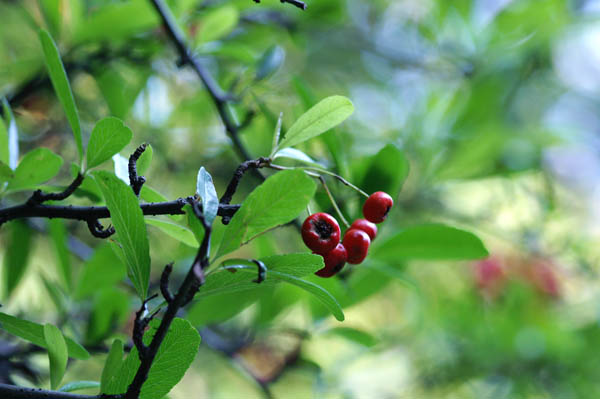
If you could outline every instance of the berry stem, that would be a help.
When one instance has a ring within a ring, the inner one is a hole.
[[[353,189],[359,193],[367,198],[370,196],[365,192],[342,177],[341,176],[327,170],[313,167],[307,167],[309,166],[305,167],[301,167],[301,168],[329,175],[335,178],[342,183],[347,186]]]
[[[348,229],[350,225],[344,217],[342,213],[332,195],[323,177],[319,175],[319,179],[323,185],[324,188],[335,210],[343,223]]]
[[[267,166],[276,170],[280,170],[301,169],[305,171],[309,176],[321,179],[320,176],[317,172],[329,175],[335,178],[342,183],[347,186],[353,189],[368,199],[369,195],[365,192],[342,177],[336,174],[325,169],[318,168],[305,166],[291,167],[287,167],[280,165],[275,164],[271,164]]]

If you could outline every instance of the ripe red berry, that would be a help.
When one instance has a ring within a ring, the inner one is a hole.
[[[393,205],[393,199],[388,194],[384,192],[378,191],[369,196],[365,203],[363,207],[363,214],[365,218],[369,221],[373,223],[379,223],[383,222],[386,218],[389,211]]]
[[[334,249],[340,241],[341,231],[337,220],[327,213],[316,213],[309,216],[303,223],[301,231],[303,240],[307,247],[318,254],[324,255]]]
[[[347,252],[347,262],[351,264],[360,264],[364,260],[367,255],[368,250],[370,243],[370,239],[368,234],[361,230],[357,229],[349,229],[345,234],[343,240],[343,245]]]
[[[358,219],[354,221],[350,227],[350,229],[356,229],[361,230],[365,232],[369,235],[371,241],[373,241],[375,238],[377,234],[377,226],[373,223],[372,223],[365,219]]]
[[[338,244],[335,248],[323,256],[325,265],[323,269],[318,270],[315,274],[321,277],[330,277],[338,273],[344,266],[346,262],[347,258],[347,253],[346,249],[342,244]]]

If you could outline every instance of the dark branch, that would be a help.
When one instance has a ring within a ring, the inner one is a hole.
[[[142,154],[145,150],[148,144],[144,143],[139,146],[129,158],[128,169],[129,173],[130,185],[135,195],[139,197],[140,192],[142,187],[146,180],[143,176],[137,176],[137,162]]]
[[[231,96],[224,93],[215,80],[193,55],[187,45],[183,34],[178,28],[176,22],[168,8],[162,0],[151,0],[154,6],[161,18],[167,34],[179,53],[181,65],[189,65],[196,73],[206,88],[216,108],[224,126],[227,134],[232,141],[233,146],[239,157],[246,161],[252,158],[239,137],[239,128],[232,119],[227,110],[227,102],[231,100]],[[259,179],[264,180],[264,176],[257,171],[254,172]]]
[[[21,399],[123,399],[125,396],[121,394],[117,395],[85,395],[45,390],[33,388],[28,388],[4,384],[0,384],[0,398]]]
[[[57,193],[44,193],[40,190],[36,190],[28,200],[28,203],[33,204],[40,204],[47,201],[56,200],[63,200],[69,197],[82,183],[84,178],[83,174],[78,173],[76,177],[73,181],[64,191]]]
[[[146,356],[148,351],[148,347],[143,343],[143,336],[146,329],[148,325],[160,309],[158,309],[153,313],[149,316],[146,315],[148,311],[147,307],[147,303],[159,295],[155,294],[143,301],[141,307],[136,313],[133,330],[132,337],[133,342],[138,351],[139,359],[143,362]]]
[[[202,222],[205,232],[203,240],[195,258],[185,278],[173,300],[169,303],[160,324],[157,329],[148,347],[132,382],[129,386],[125,395],[125,399],[138,399],[142,386],[147,379],[149,371],[160,346],[166,335],[171,324],[180,308],[189,302],[204,280],[204,274],[203,270],[209,265],[209,247],[212,231],[211,226],[207,224],[202,214],[198,213],[200,221]],[[196,213],[199,209],[195,201],[191,203]]]
[[[255,170],[259,168],[265,167],[270,165],[271,160],[269,158],[261,157],[255,160],[249,160],[244,162],[238,166],[231,179],[225,192],[220,200],[220,204],[228,204],[231,202],[232,198],[236,191],[243,176],[248,170],[253,169]],[[227,216],[222,218],[222,223],[227,225],[232,217]]]
[[[173,302],[173,297],[170,291],[168,286],[169,282],[169,278],[173,268],[173,263],[168,263],[165,267],[161,275],[160,283],[160,287],[161,293],[167,303]]]
[[[0,209],[0,225],[5,222],[10,220],[36,217],[69,219],[85,221],[101,219],[110,217],[110,213],[107,207],[95,206],[78,206],[68,205],[64,206],[56,205],[32,204],[25,203],[21,205]],[[144,215],[176,215],[185,213],[182,209],[187,202],[181,198],[173,201],[141,204],[140,206]],[[224,204],[219,206],[218,215],[223,217],[227,216],[231,217],[239,208],[239,205],[232,205]]]

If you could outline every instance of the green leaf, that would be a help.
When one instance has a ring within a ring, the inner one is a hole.
[[[218,257],[228,253],[251,240],[260,234],[268,230],[291,221],[303,211],[313,196],[316,189],[315,183],[303,172],[299,170],[285,170],[270,177],[253,191],[242,204],[240,208],[234,215],[226,229],[218,253]]]
[[[5,297],[8,299],[22,278],[29,264],[29,257],[31,252],[32,238],[32,231],[24,221],[17,220],[10,223],[5,227],[10,233],[8,241],[4,247],[6,250],[3,261],[3,276]]]
[[[206,171],[204,167],[201,167],[198,173],[197,178],[196,192],[202,199],[203,212],[205,220],[208,225],[212,225],[213,222],[217,214],[219,206],[219,201],[213,181],[212,176]]]
[[[353,113],[354,107],[352,103],[348,98],[341,96],[332,96],[322,100],[297,119],[287,132],[284,138],[279,144],[279,148],[291,147],[321,134],[341,123]]]
[[[71,392],[79,390],[91,389],[100,387],[100,383],[96,381],[77,381],[66,384],[59,389],[57,390],[60,392]]]
[[[115,228],[117,240],[121,244],[126,262],[129,277],[133,283],[141,299],[146,299],[150,272],[150,263],[149,246],[144,217],[137,198],[129,186],[117,178],[114,174],[104,171],[96,171],[93,175],[103,194]]]
[[[411,259],[444,260],[458,260],[479,259],[488,256],[488,252],[479,238],[470,232],[439,224],[427,224],[410,227],[392,237],[380,245],[373,248],[371,255],[377,259],[395,261],[400,258]]]
[[[191,247],[195,248],[198,246],[193,232],[185,227],[171,222],[158,219],[154,219],[146,218],[145,220],[146,224],[157,227],[163,232],[175,239]]]
[[[372,335],[366,332],[354,328],[344,327],[337,327],[327,331],[328,334],[332,334],[340,336],[348,340],[359,344],[366,347],[374,347],[377,343],[377,339]]]
[[[101,377],[100,392],[105,393],[109,385],[108,385],[110,380],[117,375],[117,373],[120,369],[123,363],[124,350],[124,346],[122,341],[118,339],[115,339],[112,345],[105,362]]]
[[[201,245],[205,233],[204,228],[202,224],[195,214],[190,204],[186,204],[183,208],[185,212],[187,217],[187,221],[190,228],[193,233],[198,245]]]
[[[12,170],[8,165],[1,161],[0,162],[0,186],[9,181],[14,177],[14,174]]]
[[[400,190],[409,172],[409,163],[402,151],[392,144],[388,144],[380,150],[377,154],[373,156],[360,186],[365,192],[370,193],[378,191],[383,191],[389,193],[394,197]]]
[[[22,159],[15,170],[14,177],[9,183],[7,187],[7,191],[17,191],[25,189],[33,188],[40,184],[44,183],[53,178],[58,173],[63,162],[62,158],[46,148],[37,148],[27,153]]]
[[[45,324],[43,330],[48,352],[49,362],[49,368],[51,380],[51,389],[55,390],[59,385],[65,373],[68,359],[68,352],[64,337],[60,331],[56,326],[49,324]]]
[[[148,169],[151,163],[153,156],[153,149],[151,145],[150,144],[146,144],[146,148],[136,163],[138,176],[139,175],[143,175]]]
[[[255,78],[256,82],[264,79],[276,72],[283,63],[285,59],[285,51],[282,47],[275,45],[266,50],[258,62],[257,70]]]
[[[14,173],[10,167],[6,164],[4,162],[0,161],[0,186],[14,178]]]
[[[304,280],[289,274],[276,271],[272,271],[271,275],[275,274],[275,277],[290,284],[294,285],[312,294],[321,302],[322,302],[338,321],[343,321],[345,318],[341,307],[337,300],[327,291],[318,285],[314,283]]]
[[[273,155],[272,159],[274,160],[278,158],[286,158],[295,160],[300,162],[306,164],[319,167],[324,167],[315,161],[302,151],[298,150],[294,148],[285,148],[278,151]]]
[[[70,258],[70,252],[67,241],[67,231],[63,220],[59,219],[52,219],[48,221],[49,230],[57,259],[58,274],[61,276],[67,291],[70,291],[72,287],[72,270]]]
[[[132,137],[132,132],[120,119],[113,117],[108,117],[101,120],[95,125],[90,138],[87,149],[87,168],[90,169],[99,165],[108,160],[124,148],[130,141]]]
[[[140,399],[162,399],[181,379],[191,364],[198,351],[200,340],[200,336],[197,331],[186,319],[175,318],[172,323],[158,351],[148,375],[148,379],[142,387]],[[139,356],[136,348],[134,347],[116,375],[111,379],[105,392],[107,394],[117,394],[125,392],[132,380],[140,364]],[[153,320],[148,331],[144,334],[144,343],[149,344],[161,320]]]
[[[87,260],[83,267],[77,288],[75,297],[80,300],[95,293],[100,289],[114,286],[126,276],[126,268],[119,258],[114,252],[110,246],[106,244],[101,244],[95,251],[91,258]]]
[[[50,35],[47,31],[41,29],[39,32],[39,37],[45,57],[45,61],[52,84],[59,100],[64,110],[73,132],[81,163],[83,159],[83,151],[82,136],[78,111],[76,107],[74,99],[60,55],[57,47]]]
[[[156,190],[150,187],[146,184],[144,184],[140,193],[140,197],[145,201],[150,203],[153,202],[164,202],[168,201],[167,198]]]
[[[301,277],[312,274],[324,266],[323,260],[322,256],[307,253],[276,255],[259,259],[265,264],[267,271],[266,279],[258,285],[253,281],[257,276],[257,265],[250,260],[242,259],[235,259],[227,260],[224,266],[217,269],[206,276],[206,281],[196,296],[199,298],[212,295],[244,291],[255,289],[260,289],[278,283],[279,281],[272,272],[279,272],[284,273],[293,277]]]
[[[239,13],[236,7],[231,5],[226,5],[208,13],[200,20],[198,29],[195,37],[196,44],[206,43],[212,41],[217,40],[227,35],[236,27],[239,17]]]
[[[44,337],[44,326],[33,322],[17,318],[13,316],[0,312],[0,327],[10,334],[17,336],[40,347],[47,348],[46,341]],[[84,360],[89,358],[90,356],[86,349],[72,339],[65,337],[69,357]]]
[[[207,276],[206,282],[197,295],[198,299],[210,295],[246,291],[271,286],[282,281],[296,286],[310,293],[323,303],[339,321],[344,321],[344,316],[341,307],[335,298],[319,285],[302,279],[300,277],[311,274],[323,267],[323,260],[321,256],[310,254],[290,254],[268,257],[261,260],[267,268],[266,280],[258,284],[253,281],[257,274],[257,265],[248,260],[238,259],[233,259],[226,261],[224,266]]]

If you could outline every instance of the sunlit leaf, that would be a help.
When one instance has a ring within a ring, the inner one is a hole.
[[[43,29],[39,31],[39,37],[45,57],[45,61],[51,81],[57,96],[64,110],[73,132],[80,159],[81,162],[83,158],[83,151],[82,136],[78,112],[65,70],[57,47],[49,33]]]
[[[200,336],[195,328],[186,320],[175,318],[159,348],[155,359],[149,372],[148,377],[141,390],[140,399],[162,399],[181,379],[191,364],[198,350],[200,342]],[[122,365],[120,369],[111,379],[104,393],[111,394],[124,393],[131,382],[140,364],[139,356],[136,348],[134,347]],[[144,335],[144,344],[149,344],[161,320],[153,320],[148,330]]]
[[[14,177],[7,186],[7,190],[12,191],[17,191],[25,189],[34,188],[38,185],[46,182],[56,176],[63,162],[63,159],[48,149],[40,147],[28,152],[23,158],[15,170]]]
[[[147,294],[150,270],[150,263],[149,246],[144,217],[137,198],[130,187],[117,178],[114,174],[104,171],[96,171],[93,175],[105,198],[116,232],[117,239],[122,246],[125,259],[127,263],[128,275],[132,281],[141,299],[145,299]]]
[[[44,326],[30,321],[25,320],[0,312],[0,328],[1,328],[10,334],[17,336],[40,347],[47,348],[46,341],[44,337]],[[76,342],[69,338],[65,337],[69,357],[84,360],[90,357],[90,356],[86,349]]]
[[[87,169],[92,168],[99,165],[108,160],[124,148],[130,141],[132,137],[132,132],[120,119],[112,117],[108,117],[97,122],[92,132],[87,149]]]
[[[289,170],[280,172],[270,177],[250,194],[242,204],[240,208],[234,215],[225,232],[218,253],[219,257],[236,249],[241,245],[251,240],[260,234],[268,230],[291,221],[303,211],[313,196],[316,189],[315,183],[303,172],[299,170]]]
[[[348,98],[341,96],[332,96],[322,100],[298,118],[294,124],[289,128],[284,137],[279,144],[279,148],[291,147],[321,134],[341,123],[353,113],[354,107],[352,103]]]
[[[64,337],[60,331],[56,326],[49,324],[45,324],[43,328],[44,336],[46,343],[46,347],[48,351],[50,376],[51,382],[51,389],[57,389],[65,373],[68,359],[68,352]]]

